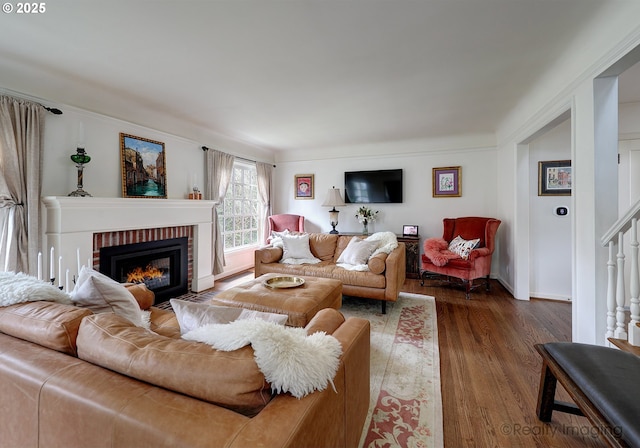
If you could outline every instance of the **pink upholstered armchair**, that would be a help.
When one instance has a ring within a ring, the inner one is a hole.
[[[304,216],[292,214],[279,214],[269,216],[269,236],[273,231],[280,232],[286,230],[293,232],[304,232]]]
[[[421,257],[421,285],[424,285],[425,278],[435,276],[443,276],[449,282],[452,277],[461,281],[465,288],[465,296],[468,300],[475,279],[485,278],[487,291],[490,287],[489,277],[491,269],[491,261],[495,246],[495,236],[501,221],[493,218],[475,217],[464,217],[460,218],[444,218],[443,223],[444,228],[442,240],[434,239],[425,240],[424,247],[424,252]],[[465,240],[480,239],[478,245],[469,252],[467,260],[447,250],[449,243],[458,236]],[[441,243],[441,253],[434,253],[435,248]]]

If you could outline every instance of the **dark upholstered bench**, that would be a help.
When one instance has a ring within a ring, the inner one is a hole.
[[[637,379],[640,374],[640,357],[614,348],[586,344],[558,342],[535,345],[542,358],[543,362],[537,406],[537,415],[541,421],[550,422],[553,410],[584,416],[598,429],[598,434],[612,447],[640,447],[640,384]],[[558,380],[576,404],[560,402],[555,400],[556,385]]]

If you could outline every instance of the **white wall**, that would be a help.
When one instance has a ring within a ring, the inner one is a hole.
[[[110,117],[64,105],[56,105],[63,111],[63,115],[46,114],[44,142],[43,196],[64,196],[76,189],[77,171],[69,156],[76,151],[80,123],[84,124],[85,148],[92,161],[84,168],[84,189],[95,197],[121,197],[120,133],[125,133],[165,143],[167,178],[167,195],[169,199],[185,199],[189,191],[192,176],[196,174],[199,187],[203,188],[205,172],[205,155],[201,149],[203,145],[236,155],[271,162],[272,154],[266,155],[255,148],[245,147],[229,141],[200,142],[187,138],[169,134]]]
[[[530,238],[529,245],[530,263],[529,267],[530,297],[563,300],[570,300],[572,296],[572,271],[571,198],[567,196],[538,196],[538,161],[571,160],[571,124],[568,120],[529,143],[529,220]],[[569,215],[561,217],[554,214],[554,209],[560,205],[569,208]]]
[[[165,143],[167,176],[167,195],[169,199],[186,199],[191,187],[191,180],[196,176],[199,187],[203,190],[205,175],[205,156],[200,146],[206,146],[252,160],[273,162],[273,156],[271,152],[220,137],[201,142],[190,138],[173,135],[93,112],[62,104],[56,104],[43,99],[32,98],[27,94],[5,91],[0,85],[0,93],[34,100],[62,110],[64,115],[45,114],[42,196],[65,196],[77,188],[77,170],[70,157],[76,150],[81,122],[83,126],[85,148],[92,161],[84,167],[83,189],[95,197],[112,198],[122,197],[120,154],[120,133],[125,133]],[[236,251],[228,256],[225,271],[219,278],[253,267],[253,247],[243,251]],[[43,223],[46,218],[43,211]],[[43,233],[43,241],[47,240]]]
[[[572,200],[573,251],[572,255],[573,341],[603,344],[606,326],[605,303],[606,292],[603,287],[606,283],[606,250],[599,246],[599,239],[607,225],[615,219],[608,211],[597,209],[603,198],[597,191],[607,190],[605,182],[596,178],[597,143],[594,118],[598,108],[595,99],[594,81],[599,75],[640,44],[640,28],[636,19],[640,14],[640,2],[613,2],[603,6],[600,16],[575,37],[573,44],[557,62],[531,90],[522,96],[519,103],[503,122],[497,132],[499,173],[501,177],[499,182],[506,187],[498,191],[498,212],[505,217],[507,232],[500,233],[500,275],[502,280],[514,293],[517,298],[528,294],[528,260],[521,256],[523,243],[528,253],[529,218],[520,212],[528,209],[528,196],[517,195],[519,167],[523,164],[519,156],[519,147],[536,133],[567,110],[572,114],[571,148],[572,152],[574,189]],[[524,266],[523,272],[517,272]]]
[[[331,158],[302,161],[290,160],[278,160],[275,172],[275,189],[274,213],[298,213],[305,216],[306,230],[313,232],[326,232],[330,230],[328,208],[322,206],[328,190],[333,186],[340,189],[344,198],[344,171],[391,169],[403,168],[404,200],[402,204],[371,204],[372,210],[379,210],[379,217],[370,227],[370,231],[390,231],[401,234],[403,224],[418,225],[422,239],[442,236],[442,219],[447,217],[470,216],[484,216],[501,218],[497,213],[497,167],[495,147],[456,148],[451,146],[444,150],[432,149],[433,142],[420,142],[412,141],[376,145],[368,151],[368,155],[348,155],[359,153],[360,147],[341,148],[342,158],[333,153]],[[462,198],[432,198],[432,167],[462,166]],[[295,174],[314,174],[315,186],[315,198],[311,200],[294,200],[294,178]],[[349,204],[340,208],[338,231],[343,232],[361,232],[361,225],[354,216],[359,204]],[[485,144],[485,139],[478,139],[478,144]]]

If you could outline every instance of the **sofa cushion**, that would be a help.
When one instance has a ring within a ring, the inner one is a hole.
[[[338,258],[337,263],[342,263],[352,265],[362,265],[367,264],[370,256],[377,248],[377,242],[363,240],[357,237],[353,237],[349,242],[345,249]]]
[[[149,308],[150,314],[150,330],[160,335],[172,338],[180,338],[181,336],[179,324],[175,314],[173,311],[154,307]]]
[[[258,261],[265,264],[278,262],[282,258],[283,252],[282,247],[265,247],[255,251],[257,252],[254,253],[258,254],[259,259]]]
[[[469,258],[469,254],[472,250],[478,246],[480,239],[465,240],[461,236],[457,236],[449,243],[448,250],[458,255],[465,260]]]
[[[386,267],[386,261],[389,254],[383,253],[379,253],[369,258],[368,263],[369,271],[375,274],[381,274],[385,271]]]
[[[283,241],[283,254],[281,263],[299,264],[302,263],[316,263],[320,261],[310,252],[309,238],[309,234],[302,234],[300,235],[283,235],[282,239]]]
[[[76,339],[80,324],[83,318],[92,314],[90,310],[53,302],[28,302],[0,308],[0,331],[6,334],[35,343],[44,347],[74,356],[77,354]]]
[[[252,348],[248,346],[231,352],[216,351],[206,344],[164,337],[134,325],[125,318],[110,313],[92,315],[84,319],[80,327],[77,342],[79,358],[131,377],[227,408],[246,415],[256,415],[271,399],[270,386],[256,365]]]
[[[310,244],[310,249],[314,256],[323,261],[331,261],[334,259],[334,255],[336,248],[339,235],[335,234],[328,234],[312,233],[309,238]]]
[[[153,305],[155,301],[155,296],[154,292],[148,289],[144,283],[127,283],[123,284],[123,285],[133,296],[138,303],[140,310],[147,310]]]
[[[148,327],[148,323],[143,314],[137,301],[131,292],[120,283],[90,268],[83,266],[80,273],[75,287],[71,294],[73,301],[76,306],[85,307],[91,310],[95,313],[113,313],[118,314],[128,319],[138,326]]]

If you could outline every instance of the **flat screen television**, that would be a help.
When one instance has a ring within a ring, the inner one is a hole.
[[[403,203],[403,169],[394,169],[392,170],[383,170],[365,171],[345,172],[345,203]]]

